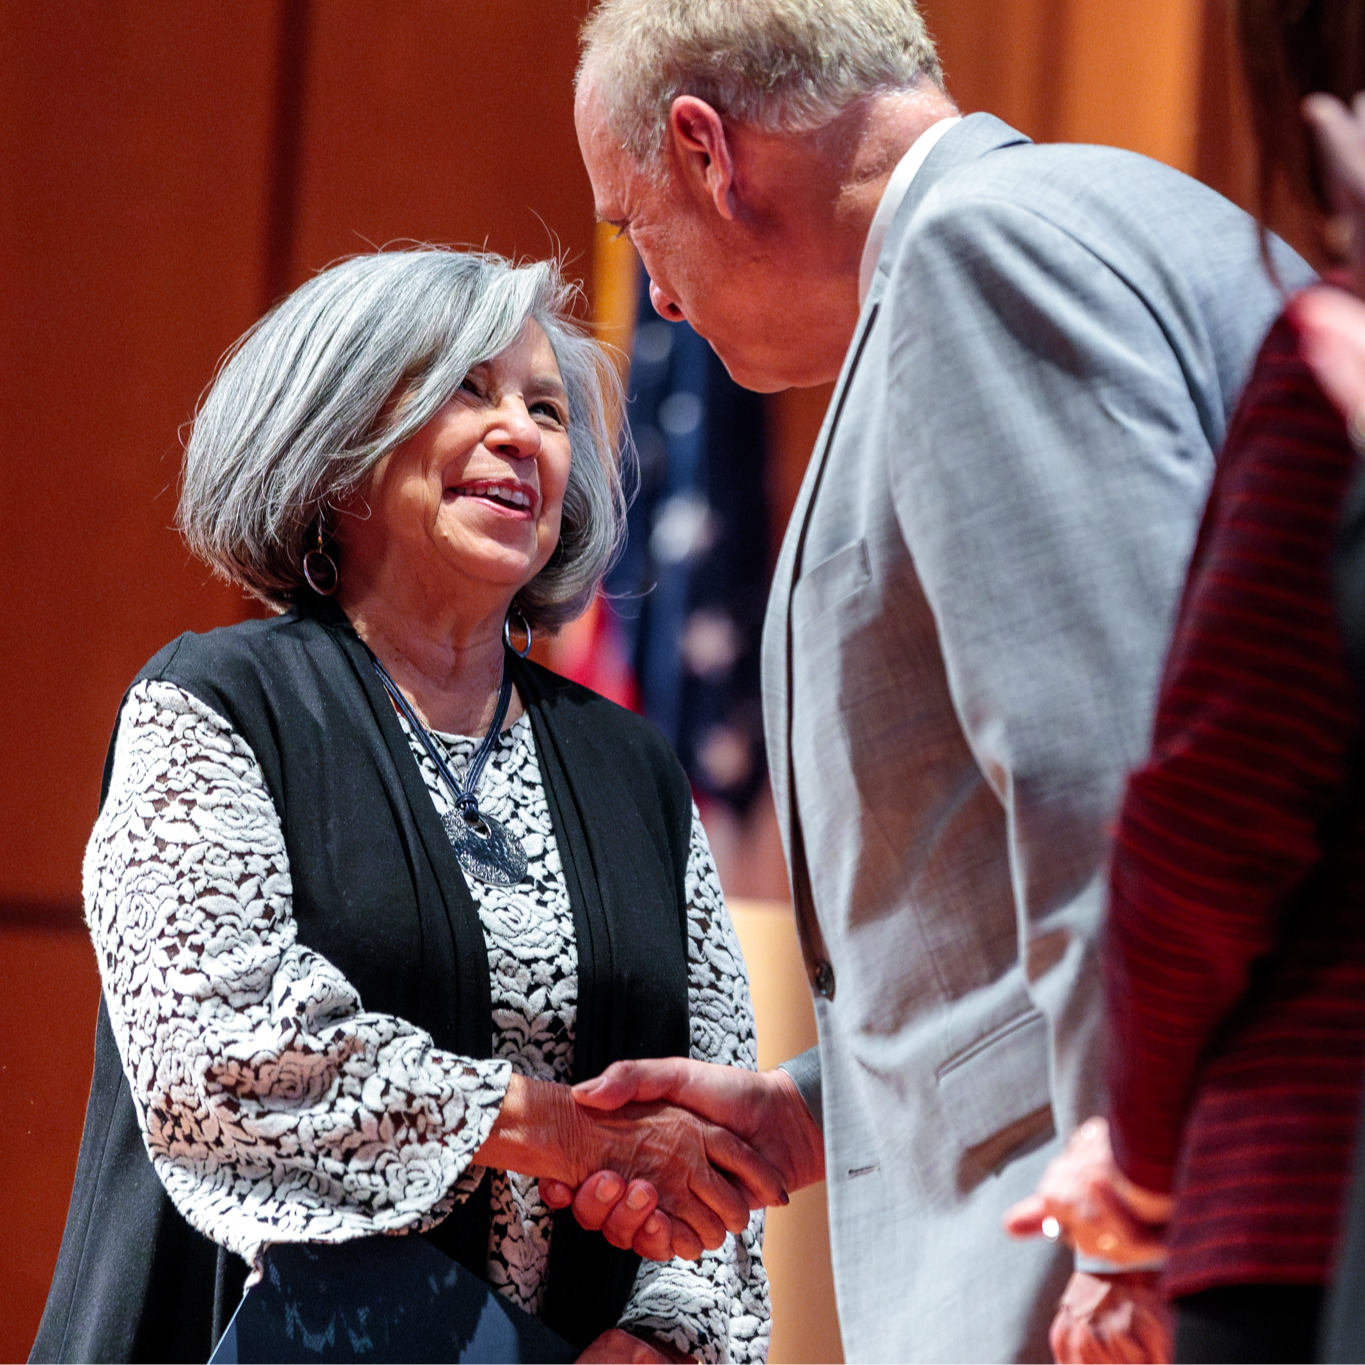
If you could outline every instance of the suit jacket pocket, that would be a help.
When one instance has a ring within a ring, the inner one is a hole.
[[[871,582],[870,562],[866,540],[860,539],[841,549],[803,573],[793,589],[793,609],[796,614],[807,619],[823,614]]]
[[[1031,1147],[1051,1136],[1054,1130],[1051,1108],[1047,1020],[1039,1011],[1031,1010],[1006,1022],[937,1068],[938,1089],[948,1123],[964,1149],[978,1152],[982,1162],[995,1167],[1024,1145]]]

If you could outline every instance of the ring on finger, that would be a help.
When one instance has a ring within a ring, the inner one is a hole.
[[[1055,1243],[1061,1238],[1062,1228],[1058,1219],[1052,1215],[1048,1215],[1042,1220],[1040,1229],[1043,1237],[1050,1242]]]

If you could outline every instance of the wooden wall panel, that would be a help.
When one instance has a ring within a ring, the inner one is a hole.
[[[241,601],[190,563],[172,528],[179,463],[178,433],[222,350],[258,311],[264,164],[267,156],[275,22],[270,3],[223,10],[159,0],[130,5],[9,0],[2,9],[5,55],[0,90],[0,248],[5,262],[0,300],[0,442],[7,486],[0,502],[0,658],[6,659],[6,705],[0,713],[0,901],[70,905],[78,897],[80,854],[94,814],[101,763],[120,694],[153,649],[183,629],[234,619]]]
[[[938,42],[948,88],[965,110],[988,109],[1039,141],[1099,142],[1134,149],[1190,172],[1195,168],[1200,46],[1206,0],[1151,0],[1141,5],[1114,5],[1111,0],[1015,0],[1005,4],[963,3],[959,0],[925,0],[923,11]]]
[[[5,1167],[0,1179],[6,1213],[6,1233],[0,1240],[0,1361],[27,1360],[57,1256],[78,1153],[90,1077],[99,986],[93,950],[84,932],[37,923],[8,922],[0,924],[0,1032],[8,1041],[0,1063],[0,1116],[5,1138]]]
[[[564,252],[569,275],[581,280],[591,275],[594,214],[589,184],[579,158],[572,123],[572,77],[576,59],[576,34],[588,0],[463,0],[459,5],[389,0],[354,0],[313,8],[306,80],[295,263],[296,280],[335,258],[401,239],[478,247],[536,259]]]

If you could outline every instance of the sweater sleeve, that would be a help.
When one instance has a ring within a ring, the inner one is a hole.
[[[1227,440],[1197,543],[1161,688],[1152,753],[1130,780],[1116,830],[1105,956],[1111,1028],[1109,1074],[1113,1143],[1120,1167],[1138,1184],[1164,1192],[1171,1186],[1185,1116],[1209,1045],[1249,991],[1257,960],[1276,948],[1286,912],[1323,854],[1323,831],[1346,790],[1359,713],[1330,593],[1330,563],[1339,506],[1355,461],[1340,420],[1298,358],[1293,332],[1284,321],[1272,329]]]
[[[767,1359],[770,1325],[768,1280],[762,1262],[763,1209],[754,1212],[745,1233],[728,1235],[719,1250],[705,1251],[699,1261],[643,1262],[620,1326],[649,1332],[704,1361],[762,1362]],[[755,1027],[746,966],[724,901],[701,820],[694,805],[686,884],[689,970],[690,1055],[699,1060],[756,1069]]]
[[[365,1011],[355,989],[328,960],[298,943],[291,902],[290,870],[280,821],[252,752],[226,720],[171,683],[151,681],[133,687],[121,714],[109,792],[87,847],[83,869],[85,905],[111,1021],[151,1161],[178,1209],[201,1232],[251,1261],[273,1242],[340,1242],[378,1232],[425,1229],[440,1221],[458,1199],[457,1183],[492,1128],[508,1082],[508,1063],[461,1058],[436,1048],[428,1034],[393,1016]]]

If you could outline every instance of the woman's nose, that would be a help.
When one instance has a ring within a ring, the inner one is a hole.
[[[663,292],[651,278],[649,289],[650,300],[657,313],[668,321],[676,322],[684,320],[684,314],[680,306],[668,295]]]
[[[533,455],[539,450],[542,440],[542,432],[540,426],[531,416],[524,401],[518,396],[506,396],[495,413],[492,425],[486,436],[486,442],[489,446],[525,456]]]

